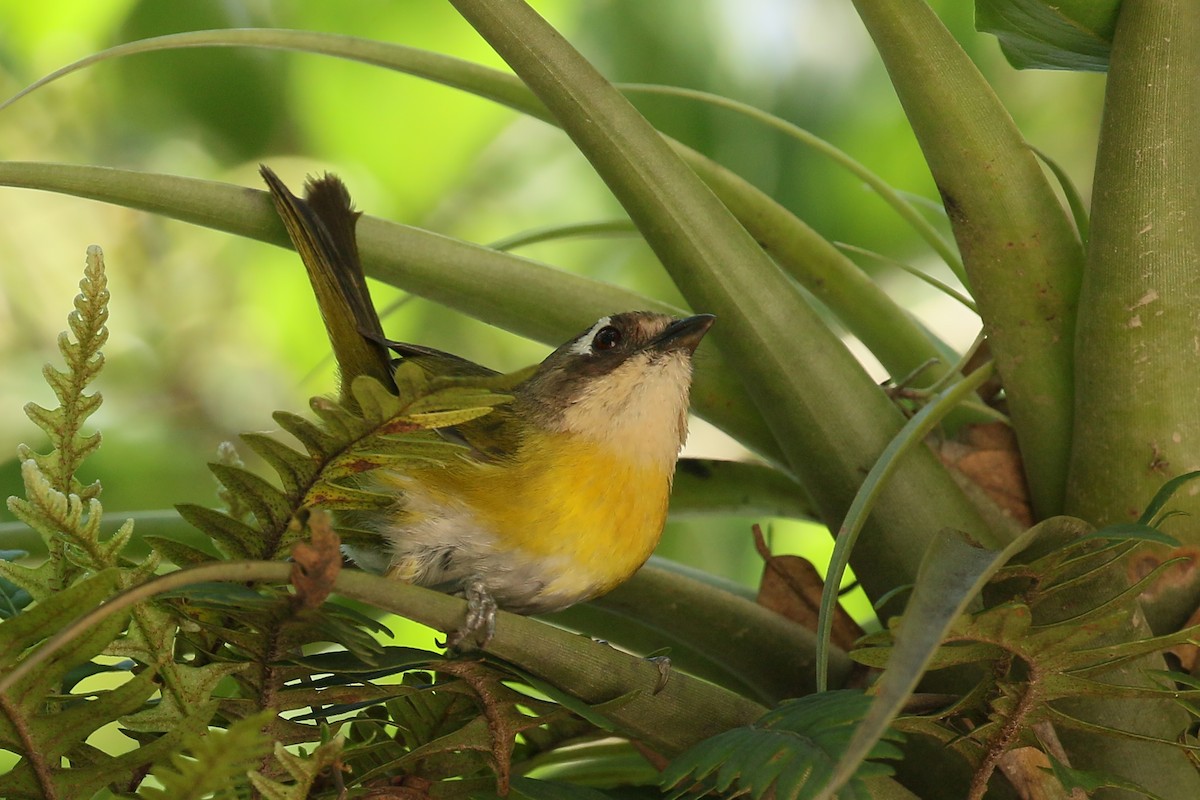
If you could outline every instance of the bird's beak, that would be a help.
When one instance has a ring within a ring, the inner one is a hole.
[[[700,342],[715,321],[715,316],[710,314],[700,314],[675,321],[670,324],[652,343],[653,348],[663,352],[674,350],[686,350],[689,354],[695,351]]]

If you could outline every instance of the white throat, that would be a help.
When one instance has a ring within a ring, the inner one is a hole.
[[[586,437],[636,459],[672,466],[685,439],[691,367],[690,360],[684,353],[670,354],[648,367],[643,357],[633,357],[610,373],[602,383],[603,387],[590,387],[567,406],[560,420],[563,429]]]

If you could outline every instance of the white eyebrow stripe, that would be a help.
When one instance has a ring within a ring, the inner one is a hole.
[[[611,323],[611,316],[604,316],[597,321],[587,333],[582,336],[569,348],[569,352],[574,354],[583,356],[593,354],[592,343],[594,337],[599,330]]]

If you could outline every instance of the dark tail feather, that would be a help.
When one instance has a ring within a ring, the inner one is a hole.
[[[307,270],[341,375],[340,400],[353,405],[349,384],[360,374],[372,377],[394,389],[390,359],[378,315],[372,303],[357,249],[355,226],[360,213],[353,210],[348,190],[339,178],[331,174],[306,182],[306,199],[295,197],[271,169],[262,164],[260,169],[289,235]]]

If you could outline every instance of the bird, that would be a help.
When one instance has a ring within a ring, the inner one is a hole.
[[[525,615],[556,611],[605,594],[632,576],[652,554],[663,532],[676,462],[686,436],[694,353],[716,318],[708,313],[679,317],[651,311],[625,311],[604,315],[532,367],[514,374],[505,391],[513,400],[474,420],[439,430],[440,436],[465,448],[465,456],[450,462],[372,471],[365,477],[370,489],[396,499],[383,511],[353,512],[352,527],[377,535],[376,546],[346,548],[359,567],[402,581],[464,596],[468,602],[465,623],[446,637],[448,648],[484,647],[494,634],[497,608]],[[352,401],[348,386],[357,375],[371,375],[388,386],[398,362],[416,364],[430,376],[494,379],[495,370],[437,349],[386,339],[370,297],[355,240],[356,213],[342,181],[332,174],[307,180],[305,199],[297,198],[266,165],[260,169],[290,236],[308,270],[341,374],[343,403]]]

